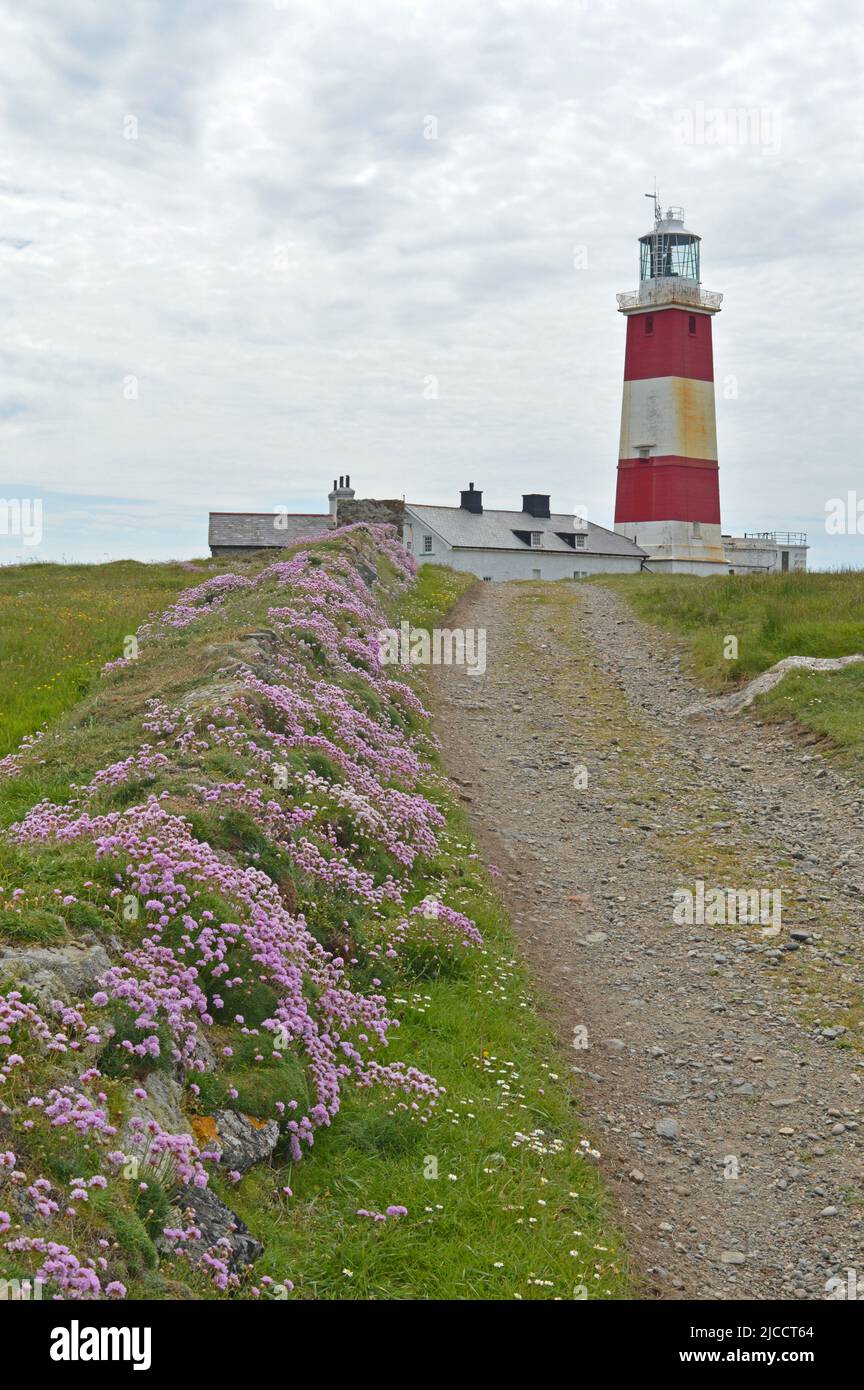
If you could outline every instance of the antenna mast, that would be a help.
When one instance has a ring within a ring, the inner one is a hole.
[[[659,195],[657,188],[657,183],[655,177],[654,185],[654,189],[653,193],[646,193],[644,196],[653,200],[654,204],[654,212],[655,228],[662,220],[662,210]]]

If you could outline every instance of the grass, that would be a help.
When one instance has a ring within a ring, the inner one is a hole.
[[[512,935],[473,849],[459,811],[451,808],[438,891],[479,923],[486,942],[483,952],[456,974],[403,979],[396,991],[402,1023],[396,1044],[399,1053],[438,1077],[448,1093],[425,1126],[366,1091],[351,1093],[338,1125],[318,1138],[312,1158],[284,1170],[254,1169],[229,1196],[235,1208],[266,1241],[262,1267],[279,1284],[292,1279],[296,1297],[345,1299],[453,1299],[612,1298],[624,1296],[628,1282],[610,1211],[598,1174],[579,1148],[582,1131],[568,1077],[569,1068],[540,1017],[523,966],[515,959]],[[357,1214],[361,1210],[384,1212],[391,1203],[408,1207],[408,1216],[379,1223]],[[294,1191],[289,1201],[279,1195],[284,1184]]]
[[[0,568],[0,757],[15,748],[21,739],[57,717],[92,688],[102,664],[123,654],[123,643],[153,611],[162,611],[179,591],[196,580],[182,564],[143,564],[132,560],[98,565],[35,564]]]
[[[407,950],[384,983],[401,1025],[391,1042],[392,1055],[434,1075],[447,1092],[426,1121],[379,1088],[350,1090],[334,1126],[318,1135],[314,1150],[297,1165],[280,1156],[252,1170],[235,1186],[218,1177],[213,1184],[266,1247],[256,1270],[301,1299],[614,1299],[627,1297],[632,1287],[612,1212],[580,1122],[569,1057],[558,1045],[518,953],[493,882],[479,859],[461,809],[434,768],[425,791],[444,809],[448,821],[435,859],[414,865],[411,901],[432,893],[473,918],[484,934],[484,948],[449,959]],[[140,745],[143,702],[154,693],[171,703],[210,680],[224,658],[211,647],[261,625],[271,595],[249,600],[242,593],[217,614],[148,648],[121,680],[96,681],[90,672],[88,694],[76,703],[74,683],[55,682],[50,731],[21,776],[0,782],[0,824],[8,824],[41,798],[66,800],[71,786]],[[18,848],[0,839],[0,883],[25,887],[28,912],[0,919],[0,939],[11,945],[51,945],[72,936],[137,938],[120,913],[102,920],[89,903],[103,898],[119,866],[109,856],[96,866],[85,843]],[[122,1276],[132,1298],[217,1297],[210,1283],[181,1263],[157,1262],[152,1239],[156,1218],[119,1197],[114,1187],[111,1202],[95,1200],[77,1218],[76,1248],[106,1237],[116,1243],[126,1264]],[[319,940],[348,922],[362,935],[364,909],[319,891],[310,905],[302,879],[283,885],[283,857],[240,813],[200,829],[224,835],[232,854],[249,856],[299,899]],[[249,1066],[242,1052],[205,1079],[193,1119],[200,1124],[233,1086],[246,1113],[271,1115],[275,1095],[303,1094],[304,1075]],[[412,589],[391,598],[389,621],[435,628],[474,577],[423,565]],[[98,1169],[97,1153],[62,1129],[39,1134],[8,1133],[28,1167],[55,1177]],[[129,1076],[122,1049],[100,1060],[112,1115],[122,1116]],[[27,664],[22,654],[14,669],[25,709],[29,687],[41,684],[40,662]],[[273,1001],[251,997],[242,1001],[245,1017],[265,1016]],[[48,1085],[48,1075],[16,1078],[24,1098]],[[383,1212],[391,1205],[407,1206],[407,1215],[376,1222],[358,1211]],[[58,906],[57,889],[76,894],[80,921]],[[164,601],[191,578],[182,569],[165,582]],[[84,577],[81,590],[95,600],[103,576]],[[145,791],[180,796],[176,785],[155,781]],[[129,606],[113,630],[135,629]],[[0,704],[13,668],[0,666]],[[63,567],[51,567],[59,592]]]
[[[789,655],[836,657],[864,652],[864,571],[844,571],[757,576],[727,576],[706,579],[683,575],[605,576],[602,581],[630,603],[639,616],[683,640],[690,671],[711,690],[729,690],[749,680]],[[833,673],[793,673],[753,705],[759,717],[774,720],[790,719],[823,738],[836,759],[864,780],[864,665]],[[737,656],[728,657],[730,636],[737,640]]]

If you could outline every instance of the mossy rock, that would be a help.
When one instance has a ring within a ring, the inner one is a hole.
[[[143,1166],[141,1172],[141,1180],[147,1183],[146,1190],[136,1192],[136,1205],[138,1217],[146,1234],[151,1241],[161,1235],[171,1219],[171,1200],[162,1185],[147,1175],[146,1170]]]
[[[107,914],[102,912],[91,903],[80,901],[72,904],[66,909],[66,919],[70,928],[76,932],[89,931],[98,931],[105,928]]]
[[[303,1063],[291,1054],[284,1054],[281,1060],[269,1060],[257,1063],[235,1056],[226,1068],[198,1077],[200,1107],[208,1113],[220,1109],[231,1109],[258,1119],[270,1120],[278,1117],[277,1102],[287,1105],[292,1100],[297,1101],[297,1114],[304,1114],[311,1103],[308,1081]],[[253,1039],[255,1050],[268,1056],[268,1042],[263,1039]],[[230,1093],[236,1089],[236,1097]]]
[[[43,909],[25,908],[20,913],[9,909],[0,911],[0,940],[49,946],[60,944],[68,939],[66,924],[61,916]]]
[[[211,1004],[212,1017],[217,1024],[232,1024],[237,1014],[242,1016],[246,1027],[258,1027],[266,1019],[273,1017],[278,1004],[279,997],[276,991],[256,978],[251,964],[246,969],[238,965],[234,953],[229,953],[230,968],[235,975],[243,973],[245,983],[226,990],[220,978],[212,988],[212,992],[223,998],[224,1004],[220,1010]]]
[[[115,1236],[118,1246],[126,1261],[130,1273],[139,1274],[156,1268],[158,1264],[158,1254],[144,1221],[139,1213],[118,1203],[115,1194],[100,1194],[103,1200],[94,1204]],[[136,1204],[140,1205],[136,1197]]]
[[[171,1053],[172,1041],[168,1026],[163,1021],[155,1028],[141,1029],[135,1024],[136,1012],[122,1003],[116,1003],[111,1006],[109,1017],[115,1032],[100,1054],[99,1066],[104,1075],[113,1079],[138,1077],[153,1071],[171,1071],[174,1065]],[[150,1036],[154,1031],[159,1041],[159,1057],[135,1055],[122,1046],[124,1040],[138,1045],[145,1036]]]

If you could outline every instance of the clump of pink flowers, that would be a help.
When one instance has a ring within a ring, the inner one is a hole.
[[[379,982],[362,989],[351,978],[356,956],[322,946],[306,918],[322,894],[336,917],[358,909],[371,924],[366,963],[396,959],[412,939],[446,954],[483,944],[472,921],[433,897],[408,909],[414,865],[436,854],[445,817],[419,787],[429,771],[425,711],[414,690],[381,665],[377,634],[387,622],[370,575],[374,551],[384,555],[404,586],[417,568],[390,528],[357,526],[333,533],[345,542],[339,551],[304,548],[252,575],[218,574],[184,591],[172,606],[138,630],[143,650],[204,621],[214,643],[233,599],[266,613],[266,629],[249,633],[249,665],[233,665],[226,692],[208,706],[177,707],[151,699],[142,722],[146,741],[95,774],[64,805],[40,801],[8,833],[21,851],[76,845],[91,859],[91,879],[59,891],[59,910],[89,899],[112,921],[124,902],[136,904],[135,929],[81,1010],[59,1002],[48,1011],[13,991],[0,998],[0,1101],[32,1050],[77,1060],[68,1082],[27,1098],[28,1124],[70,1129],[105,1151],[104,1172],[74,1179],[63,1197],[47,1177],[28,1184],[29,1199],[52,1233],[15,1235],[4,1242],[9,1252],[39,1256],[37,1276],[51,1282],[62,1297],[124,1297],[122,1281],[106,1278],[106,1256],[82,1257],[52,1235],[64,1211],[81,1211],[95,1190],[117,1181],[128,1156],[115,1146],[120,1122],[128,1120],[138,1162],[165,1185],[207,1185],[207,1158],[186,1135],[173,1135],[133,1109],[146,1101],[145,1089],[130,1095],[131,1117],[114,1116],[98,1081],[100,1052],[114,1037],[117,1010],[132,1022],[114,1046],[138,1071],[170,1061],[196,1096],[217,1013],[228,1011],[232,1023],[221,1021],[223,1065],[252,1036],[259,1063],[292,1055],[303,1063],[311,1101],[305,1107],[286,1094],[272,1114],[295,1162],[337,1116],[347,1084],[401,1091],[412,1114],[434,1104],[441,1090],[434,1078],[401,1061],[383,1057],[397,1023]],[[243,816],[312,889],[312,902],[287,902],[281,885],[258,864],[258,854],[226,853],[208,841],[176,806],[179,788],[186,802],[210,817]],[[232,994],[265,985],[275,1001],[269,1016],[253,1029],[231,1005]],[[235,1288],[229,1249],[216,1245],[203,1258],[218,1290]],[[111,809],[117,787],[169,779],[173,794],[150,789],[132,805]],[[202,764],[213,753],[239,761],[243,774],[202,776]],[[125,681],[134,662],[120,659],[107,667],[111,681]],[[381,1222],[408,1214],[403,1206],[359,1214]],[[0,1212],[0,1235],[8,1236],[16,1217],[8,1202]],[[23,748],[0,772],[16,773],[29,750]],[[115,886],[106,890],[98,865],[111,866]],[[181,1244],[188,1233],[170,1226],[165,1237]]]

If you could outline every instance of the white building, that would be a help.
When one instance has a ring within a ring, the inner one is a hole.
[[[336,480],[328,498],[329,510],[325,513],[288,514],[279,509],[266,513],[210,513],[209,541],[212,555],[246,554],[293,545],[303,538],[327,534],[334,526],[362,522],[382,522],[395,525],[419,563],[439,563],[494,581],[521,579],[579,579],[601,573],[670,572],[706,573],[698,559],[678,554],[671,560],[643,549],[638,525],[633,536],[614,531],[570,513],[551,513],[549,494],[524,494],[520,510],[485,509],[481,493],[472,483],[461,493],[458,507],[408,503],[398,499],[356,499],[348,477]],[[722,537],[723,563],[707,567],[709,573],[758,573],[806,570],[807,543],[804,534],[767,532]]]
[[[772,531],[757,533],[745,533],[744,537],[722,536],[725,561],[729,573],[807,571],[807,538],[805,533]]]
[[[638,572],[646,557],[644,550],[624,536],[571,514],[551,514],[549,494],[524,494],[521,509],[512,511],[483,508],[482,495],[472,484],[461,495],[460,506],[435,506],[405,503],[402,539],[419,563],[444,564],[491,581],[522,579],[581,579],[593,574]]]

